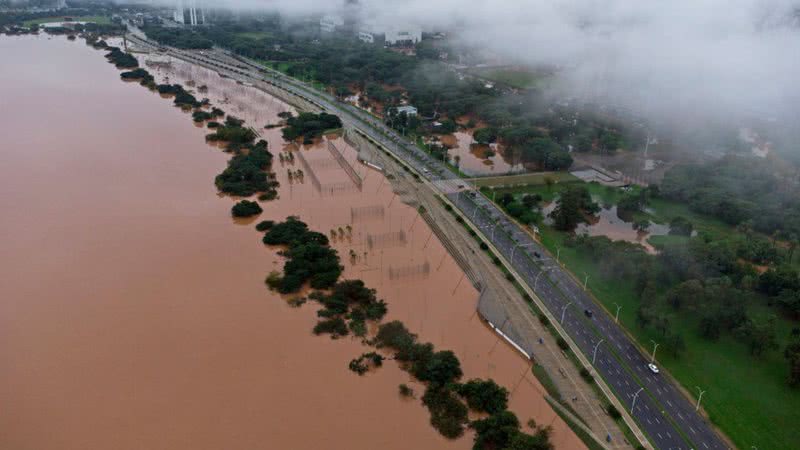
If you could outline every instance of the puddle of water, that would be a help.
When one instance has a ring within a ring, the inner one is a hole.
[[[3,186],[0,204],[6,214],[0,225],[2,235],[15,237],[0,242],[3,264],[0,287],[0,412],[0,448],[83,449],[87,448],[154,449],[289,448],[371,449],[376,448],[471,448],[470,436],[449,442],[436,433],[419,401],[403,401],[396,392],[400,382],[410,384],[420,396],[423,388],[392,363],[362,378],[347,370],[347,361],[366,350],[357,340],[316,337],[309,332],[316,321],[314,304],[293,308],[263,285],[265,275],[283,264],[275,249],[264,247],[252,226],[236,225],[229,212],[235,199],[220,198],[212,182],[230,156],[204,142],[205,129],[195,127],[187,114],[136,84],[120,82],[118,72],[96,51],[58,37],[50,40],[29,37],[0,38],[0,50],[14,65],[0,73],[0,95],[11,107],[0,110],[6,138],[0,171]],[[414,209],[402,204],[382,175],[355,163],[356,152],[340,138],[330,138],[363,181],[360,191],[334,159],[325,141],[301,148],[283,143],[279,129],[259,129],[290,107],[269,96],[201,69],[173,61],[173,68],[151,69],[161,79],[205,85],[214,105],[255,124],[276,156],[274,169],[281,184],[277,201],[263,202],[261,220],[298,215],[316,231],[338,231],[333,243],[342,256],[346,278],[361,278],[390,305],[387,320],[400,319],[422,339],[458,354],[466,377],[489,377],[514,390],[509,403],[523,422],[533,416],[539,424],[552,424],[557,448],[584,448],[545,402],[526,362],[479,321],[474,311],[478,295]],[[309,167],[302,180],[289,178],[287,168],[301,169],[299,158],[280,164],[279,152],[302,153]],[[42,70],[41,60],[61,68],[58,72]],[[339,239],[338,227],[352,229]],[[392,239],[401,230],[406,239]],[[414,270],[428,264],[429,272]],[[320,184],[311,182],[311,170]]]
[[[580,223],[574,232],[577,234],[587,234],[591,236],[605,236],[612,240],[620,240],[638,244],[642,246],[649,253],[654,254],[658,251],[646,240],[651,236],[667,235],[669,232],[669,226],[650,221],[650,226],[646,232],[637,231],[634,227],[632,222],[619,217],[616,204],[610,207],[603,207],[594,217],[596,218],[590,223]],[[545,218],[545,223],[551,225],[553,220],[549,218],[549,214],[556,208],[556,201],[553,201],[542,208],[542,212]],[[594,201],[599,201],[595,197]]]

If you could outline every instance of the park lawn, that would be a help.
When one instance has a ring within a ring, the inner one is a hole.
[[[675,217],[681,216],[689,220],[694,225],[694,229],[700,232],[705,231],[715,235],[724,236],[736,232],[734,227],[710,216],[692,211],[686,204],[658,198],[649,200],[647,210],[652,211],[649,215],[652,220],[657,223],[668,224]]]
[[[495,177],[496,176],[474,178],[472,181],[479,187],[496,187],[503,186],[514,187],[514,185],[535,185],[540,186],[546,184],[546,179],[550,177],[556,184],[574,182],[579,181],[579,179],[567,172],[538,172],[536,173],[528,173],[524,174]]]
[[[520,89],[528,89],[536,87],[544,80],[544,77],[528,70],[520,69],[515,69],[501,68],[499,69],[487,69],[475,71],[477,75],[486,79],[505,84],[512,87]]]
[[[657,353],[657,359],[693,396],[697,395],[695,385],[707,391],[703,399],[703,406],[713,423],[720,427],[740,448],[749,448],[754,445],[758,448],[794,449],[800,441],[800,428],[795,425],[800,422],[800,391],[791,389],[786,384],[788,369],[782,355],[785,339],[794,325],[791,321],[781,318],[776,321],[780,349],[758,359],[750,355],[746,347],[725,334],[716,342],[707,341],[698,335],[696,320],[687,313],[671,320],[673,332],[682,335],[687,349],[678,359],[666,352]],[[612,314],[616,310],[615,303],[622,306],[619,318],[625,327],[644,348],[649,348],[651,339],[657,341],[664,339],[657,331],[650,329],[643,330],[636,325],[636,309],[639,303],[629,280],[603,279],[599,265],[580,254],[576,249],[563,245],[567,234],[545,226],[541,230],[541,241],[554,256],[561,247],[560,258],[570,271],[579,276],[589,274],[589,288],[597,300]],[[752,316],[757,317],[775,313],[765,305],[751,305]]]
[[[496,199],[504,194],[511,193],[517,200],[526,194],[536,194],[540,195],[543,201],[548,203],[554,201],[562,190],[571,184],[582,184],[588,189],[594,200],[603,203],[615,204],[623,194],[618,188],[609,188],[596,183],[586,183],[567,173],[563,175],[559,177],[555,177],[550,174],[530,174],[538,178],[531,178],[535,182],[524,185],[492,188],[488,187],[484,187],[482,191],[491,198],[493,192]],[[545,179],[549,177],[557,182],[551,186],[546,186]],[[478,185],[481,185],[479,180]]]
[[[290,69],[295,63],[283,61],[278,62],[274,61],[268,61],[260,60],[259,62],[263,65],[278,71],[297,80],[303,81],[311,85],[315,89],[319,91],[326,91],[326,86],[321,82],[314,80],[315,73],[311,72],[305,77],[301,77],[293,76],[288,73]]]
[[[686,204],[659,198],[649,200],[645,212],[634,214],[636,219],[646,218],[656,223],[668,225],[674,217],[682,216],[690,221],[698,233],[707,232],[718,237],[727,237],[736,232],[734,227],[710,216],[692,211]],[[570,179],[565,177],[558,179],[556,184],[549,188],[543,184],[544,176],[542,182],[538,184],[530,183],[529,185],[495,189],[497,198],[504,193],[511,193],[517,196],[527,194],[539,194],[545,202],[552,202],[561,190],[565,189],[565,183],[581,183],[587,188],[594,200],[603,205],[615,205],[627,193],[618,188],[607,187],[595,182],[586,183],[574,177]],[[628,193],[637,193],[641,188],[634,185]],[[665,236],[654,236],[649,239],[664,240]],[[491,197],[491,191],[487,194]]]
[[[250,32],[244,32],[236,33],[236,36],[248,39],[256,40],[260,40],[272,37],[272,34],[267,32],[258,32],[252,31]]]
[[[28,20],[24,22],[24,26],[30,26],[34,24],[40,25],[44,23],[59,22],[64,22],[66,17],[75,22],[92,22],[101,25],[108,25],[112,23],[109,16],[55,16],[51,17],[41,18]]]

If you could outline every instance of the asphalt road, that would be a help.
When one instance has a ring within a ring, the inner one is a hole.
[[[629,411],[653,444],[660,449],[681,449],[720,450],[728,448],[703,417],[696,412],[693,404],[663,375],[654,374],[646,367],[649,360],[614,321],[548,253],[495,205],[437,160],[397,134],[371,115],[351,105],[341,103],[331,96],[286,76],[220,50],[199,53],[170,49],[170,53],[182,58],[235,73],[246,79],[266,81],[316,104],[322,108],[338,114],[344,122],[353,125],[387,148],[407,164],[412,166],[454,203],[470,221],[486,235],[538,296],[586,357],[592,361],[598,375],[602,377]],[[585,313],[586,309],[594,312],[590,319]]]

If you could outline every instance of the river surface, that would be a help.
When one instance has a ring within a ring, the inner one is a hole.
[[[235,200],[218,194],[212,182],[230,156],[203,142],[206,131],[168,101],[136,84],[120,81],[117,69],[80,40],[71,42],[62,36],[0,37],[0,52],[6,62],[0,68],[0,207],[4,212],[0,232],[0,448],[19,450],[106,449],[197,450],[285,448],[290,449],[466,449],[472,446],[471,434],[453,442],[443,438],[428,424],[429,416],[418,399],[424,388],[391,362],[361,378],[347,369],[348,362],[366,349],[356,340],[313,336],[316,305],[293,308],[263,285],[264,276],[283,265],[275,249],[264,247],[252,224],[233,221],[229,210]],[[553,443],[562,450],[584,447],[546,403],[526,361],[488,329],[474,313],[478,295],[414,209],[403,204],[383,176],[355,163],[356,152],[340,138],[330,138],[364,180],[362,190],[347,186],[349,179],[323,143],[299,148],[285,145],[277,129],[261,129],[291,107],[257,91],[177,64],[157,71],[160,78],[202,78],[215,105],[249,120],[269,141],[280,185],[278,201],[266,202],[259,220],[298,215],[316,230],[326,232],[350,225],[353,231],[333,241],[346,267],[344,277],[364,279],[390,305],[387,320],[402,319],[421,339],[457,353],[467,378],[490,377],[513,391],[509,404],[524,424],[529,418],[554,427]],[[290,181],[277,153],[302,152],[320,183]],[[404,401],[398,394],[398,384],[408,383],[418,398]]]

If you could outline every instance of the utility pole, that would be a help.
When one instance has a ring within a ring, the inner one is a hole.
[[[615,317],[615,323],[618,323],[618,318],[621,307],[620,305],[615,302],[614,303],[616,306],[617,307]]]
[[[585,290],[587,289],[587,285],[589,277],[589,275],[585,273],[584,272],[585,277],[583,285],[583,289]]]
[[[595,346],[593,352],[592,364],[593,364],[594,366],[595,362],[597,351],[601,343],[604,342],[604,339],[601,339]]]
[[[652,340],[651,341],[654,345],[654,346],[651,358],[651,364],[654,364],[655,360],[655,355],[657,348],[659,345],[659,344]]]
[[[631,413],[632,415],[635,407],[636,400],[639,394],[644,388],[642,387],[637,390],[633,397],[633,400],[631,408]]]
[[[561,262],[560,261],[560,252],[561,248],[559,247],[557,247],[557,263]]]
[[[568,307],[574,302],[569,302],[569,303],[565,305],[562,309],[561,323],[563,324],[565,315],[565,312],[567,308]]]
[[[698,399],[697,401],[695,410],[698,411],[699,409],[700,403],[702,399],[703,395],[706,391],[702,390],[701,389],[700,387],[696,386],[697,391],[698,389],[699,395]]]

